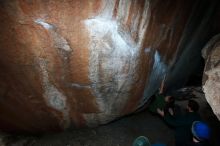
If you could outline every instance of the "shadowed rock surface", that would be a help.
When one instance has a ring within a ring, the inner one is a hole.
[[[204,72],[203,81],[203,89],[205,93],[206,98],[208,102],[212,108],[214,113],[215,113],[219,120],[220,120],[220,78],[220,35],[217,35],[210,40],[204,48],[202,54],[203,52],[203,56],[206,61]]]

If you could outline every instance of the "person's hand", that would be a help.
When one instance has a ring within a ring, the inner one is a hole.
[[[160,116],[164,117],[164,111],[158,108],[157,107],[157,112]]]
[[[173,117],[174,113],[174,112],[172,108],[169,108],[168,110],[171,116],[172,115]]]

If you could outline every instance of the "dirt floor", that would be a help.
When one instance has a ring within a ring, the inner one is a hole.
[[[173,142],[173,131],[165,125],[163,121],[158,116],[154,116],[150,114],[146,111],[140,113],[132,115],[126,117],[106,125],[101,126],[97,128],[87,129],[83,129],[71,131],[64,132],[59,134],[48,135],[44,135],[37,137],[24,137],[26,136],[9,137],[6,143],[9,146],[21,146],[25,145],[30,146],[131,146],[134,139],[139,136],[143,135],[148,137],[152,143],[157,142],[162,142],[166,143],[171,146],[172,146]]]
[[[148,137],[151,143],[164,143],[168,146],[174,146],[174,133],[173,129],[169,128],[159,116],[153,115],[146,110],[144,111],[124,117],[118,120],[111,123],[94,128],[75,130],[68,131],[56,134],[46,134],[38,136],[30,136],[12,135],[8,135],[2,134],[0,137],[0,146],[131,146],[135,138],[142,135]],[[212,129],[212,139],[211,141],[213,146],[220,146],[220,123],[214,115],[211,109],[203,97],[197,97],[196,100],[200,103],[201,107],[200,112],[205,121],[207,121]],[[177,102],[181,107],[185,106],[187,102],[186,100],[182,100]]]

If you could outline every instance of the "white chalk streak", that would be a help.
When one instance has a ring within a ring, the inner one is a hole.
[[[48,74],[46,61],[45,59],[39,58],[39,62],[38,60],[41,69],[43,81],[44,95],[43,95],[47,103],[50,107],[59,111],[62,113],[63,113],[64,121],[66,123],[62,123],[64,124],[64,128],[68,127],[69,123],[69,108],[68,108],[65,95],[57,89],[54,85],[50,83],[49,79],[49,75]]]
[[[46,29],[53,29],[53,25],[50,24],[45,22],[43,19],[38,19],[34,21],[36,23],[42,26]]]

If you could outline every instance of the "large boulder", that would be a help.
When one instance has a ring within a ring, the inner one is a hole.
[[[213,110],[213,111],[219,120],[220,120],[220,78],[220,35],[216,35],[218,36],[213,37],[202,50],[202,54],[205,60],[205,66],[203,78],[203,89],[207,100]]]
[[[184,83],[198,62],[198,58],[194,57],[200,54],[202,42],[206,42],[209,24],[214,9],[215,3],[203,0],[195,1],[147,0],[36,0],[0,0],[0,7],[0,78],[0,129],[10,131],[29,131],[34,132],[60,130],[67,128],[75,128],[85,126],[94,126],[107,123],[117,118],[135,111],[143,106],[159,87],[162,79],[166,75],[166,87],[178,86]]]

